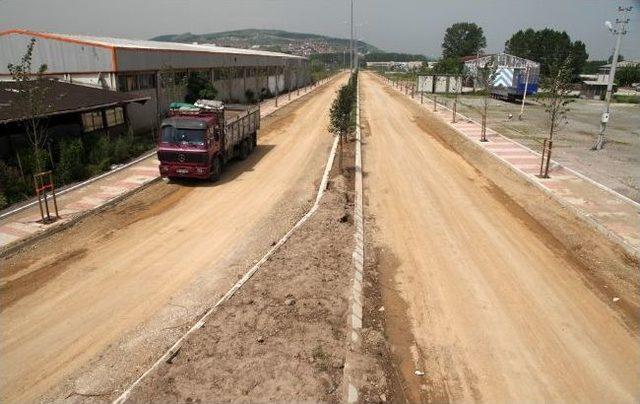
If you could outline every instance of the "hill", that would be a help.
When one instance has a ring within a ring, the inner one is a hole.
[[[349,49],[349,39],[331,37],[323,35],[303,33],[297,33],[279,30],[246,29],[204,34],[196,34],[190,33],[161,35],[150,39],[158,41],[189,43],[209,43],[221,46],[251,49],[256,49],[288,53],[304,56],[325,53],[340,53]],[[358,49],[362,53],[381,52],[378,48],[362,41],[358,41]]]

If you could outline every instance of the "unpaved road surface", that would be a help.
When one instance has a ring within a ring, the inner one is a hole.
[[[128,403],[200,402],[204,403],[221,402],[340,402],[344,391],[343,372],[346,352],[348,299],[353,271],[352,255],[353,247],[353,142],[346,142],[344,176],[335,163],[333,167],[329,185],[320,202],[319,208],[234,296],[219,307],[202,327],[192,333],[170,363],[162,363],[133,390]],[[385,392],[384,375],[374,364],[379,355],[371,355],[365,369],[369,382]]]
[[[411,400],[440,400],[503,402],[526,401],[636,402],[640,399],[638,335],[625,326],[614,303],[602,301],[583,276],[584,269],[536,222],[464,160],[435,137],[429,112],[385,88],[379,78],[364,73],[361,78],[365,130],[364,165],[370,214],[375,217],[375,231],[370,228],[380,252],[379,271],[387,274],[387,282],[382,289],[387,316],[387,330]],[[414,370],[422,370],[425,376],[415,376]]]
[[[329,107],[336,90],[347,76],[342,75],[312,94],[290,105],[265,122],[257,149],[248,160],[232,164],[218,183],[156,184],[115,208],[94,217],[27,250],[0,260],[3,298],[0,307],[0,393],[2,402],[22,402],[35,400],[60,385],[64,378],[85,367],[86,377],[63,392],[70,397],[113,397],[117,389],[140,374],[206,306],[220,297],[247,268],[249,263],[263,255],[311,203],[333,138],[326,133]],[[177,297],[186,289],[195,291],[182,300]],[[91,390],[78,391],[84,382]],[[167,319],[153,322],[162,313]]]

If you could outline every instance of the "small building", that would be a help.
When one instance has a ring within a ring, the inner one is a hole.
[[[84,86],[53,80],[45,80],[44,85],[47,89],[44,93],[42,113],[38,118],[46,121],[46,128],[51,144],[63,136],[76,137],[100,131],[106,136],[117,136],[123,134],[127,129],[129,121],[128,108],[131,104],[144,105],[150,97],[132,93],[119,93],[108,90]],[[18,95],[21,90],[17,82],[0,81],[0,160],[13,159],[18,148],[28,147],[28,142],[25,136],[25,108],[21,107]],[[45,147],[49,148],[50,143]]]
[[[581,86],[580,97],[588,99],[604,99],[608,83],[609,75],[611,70],[612,64],[607,64],[600,66],[598,73],[592,77],[589,77],[582,80]],[[640,61],[632,61],[621,61],[617,63],[617,69],[624,67],[629,67],[640,66]],[[615,94],[616,86],[614,81],[613,91]]]
[[[257,96],[263,92],[275,93],[294,90],[310,83],[311,79],[308,59],[294,55],[256,50],[220,47],[210,44],[191,44],[39,32],[16,29],[0,32],[0,81],[12,79],[6,67],[10,63],[17,63],[24,54],[31,39],[36,39],[33,57],[33,66],[47,65],[48,77],[72,83],[102,88],[124,93],[134,92],[151,98],[146,104],[133,106],[129,112],[132,127],[138,132],[151,131],[172,101],[181,101],[187,93],[185,82],[189,75],[197,73],[212,83],[218,93],[217,99],[233,102],[248,102],[250,94]]]

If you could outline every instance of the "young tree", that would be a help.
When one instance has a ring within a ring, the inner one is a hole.
[[[478,66],[477,73],[477,78],[479,83],[482,88],[482,98],[483,102],[481,112],[482,122],[481,135],[481,141],[486,142],[486,126],[489,102],[491,91],[491,87],[492,87],[496,77],[496,63],[494,57],[490,57],[488,61],[482,66]]]
[[[357,71],[351,77],[347,85],[342,86],[332,104],[330,111],[330,120],[329,131],[339,137],[340,154],[339,155],[339,167],[342,171],[343,149],[343,144],[344,140],[355,128],[355,123],[353,114],[356,103],[357,79]]]
[[[44,77],[48,65],[43,64],[38,67],[37,71],[33,73],[32,66],[33,54],[36,41],[33,37],[28,44],[26,52],[18,64],[9,64],[8,69],[16,86],[16,102],[15,106],[25,123],[25,132],[28,140],[33,150],[34,166],[35,173],[43,172],[44,164],[42,152],[46,145],[48,136],[48,122],[44,115],[53,108],[47,101],[51,88],[50,81]]]
[[[457,59],[464,56],[475,55],[486,47],[486,40],[482,28],[474,23],[464,22],[452,24],[446,31],[442,45],[443,50],[442,57],[444,59],[452,58]]]
[[[572,57],[568,56],[564,60],[557,62],[550,67],[551,74],[542,78],[542,87],[547,91],[540,96],[541,105],[543,105],[548,116],[549,128],[549,132],[548,137],[545,141],[541,161],[540,176],[547,179],[554,137],[564,125],[568,123],[567,118],[567,114],[570,110],[568,106],[573,100],[567,97],[571,91],[572,67]]]

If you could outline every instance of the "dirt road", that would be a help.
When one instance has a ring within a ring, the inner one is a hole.
[[[379,270],[388,276],[383,289],[389,337],[397,355],[410,399],[502,402],[525,401],[637,402],[640,397],[638,336],[624,325],[616,310],[599,298],[582,275],[583,268],[564,250],[554,245],[554,241],[544,229],[470,165],[435,137],[428,112],[384,87],[378,78],[364,73],[361,78],[365,131],[364,166],[370,214],[375,217],[374,239],[380,248]],[[424,371],[424,376],[415,376],[414,370]]]
[[[257,151],[246,161],[232,165],[216,185],[158,183],[116,208],[77,226],[30,250],[1,261],[3,297],[1,308],[0,375],[0,393],[2,402],[22,402],[34,400],[61,383],[63,379],[93,360],[85,382],[96,388],[111,387],[135,376],[165,348],[174,332],[189,326],[189,321],[211,301],[220,297],[248,266],[242,265],[262,255],[311,202],[333,138],[327,133],[328,110],[336,88],[346,79],[343,75],[312,95],[286,107],[264,123]],[[108,369],[115,365],[124,367],[121,373]],[[162,314],[169,320],[157,321]],[[180,298],[188,288],[190,294]]]

